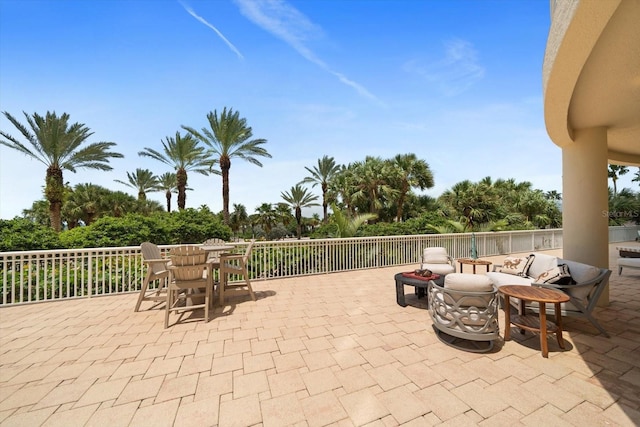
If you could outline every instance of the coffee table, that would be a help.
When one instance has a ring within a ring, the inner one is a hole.
[[[510,324],[513,324],[522,330],[528,330],[532,332],[539,333],[542,356],[548,359],[548,354],[547,333],[556,333],[557,342],[561,349],[565,349],[562,333],[561,303],[570,301],[569,295],[562,292],[551,289],[534,286],[520,285],[506,285],[499,287],[499,292],[504,295],[505,303],[504,307],[505,315],[505,328],[504,341],[510,340]],[[539,316],[527,315],[525,309],[525,301],[539,302]],[[546,303],[553,303],[555,308],[555,323],[547,320],[546,315]],[[519,313],[518,315],[511,316],[510,297],[518,298],[520,302]]]
[[[460,263],[460,273],[464,272],[463,271],[463,265],[467,264],[473,266],[473,274],[476,274],[476,266],[481,265],[486,266],[486,271],[489,272],[489,267],[493,263],[487,260],[468,258],[460,258],[455,260],[459,263]]]
[[[397,304],[403,307],[407,305],[405,300],[404,287],[405,285],[414,286],[417,292],[419,298],[426,296],[426,292],[428,287],[428,283],[432,280],[437,283],[442,284],[444,275],[435,275],[428,277],[422,277],[418,278],[413,276],[409,276],[404,273],[398,273],[394,276],[396,287],[396,294]]]

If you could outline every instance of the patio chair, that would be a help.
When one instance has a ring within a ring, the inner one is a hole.
[[[170,273],[170,279],[166,300],[165,318],[164,327],[168,328],[169,316],[170,312],[184,312],[204,308],[205,323],[209,321],[209,307],[213,284],[212,276],[209,271],[210,266],[207,262],[207,252],[195,246],[180,246],[171,250],[170,255],[172,262],[168,269]],[[205,290],[203,303],[198,303],[202,296],[196,293],[201,289]]]
[[[143,261],[147,266],[147,272],[141,288],[134,312],[138,312],[143,301],[153,301],[155,302],[166,301],[167,282],[169,278],[169,272],[168,268],[170,264],[170,259],[163,258],[160,250],[158,246],[149,242],[145,242],[141,244],[141,250],[143,257]],[[160,281],[155,289],[148,290],[150,283],[157,280]]]
[[[428,247],[423,250],[423,254],[421,262],[421,269],[427,269],[436,274],[443,276],[451,273],[455,273],[456,268],[455,265],[455,260],[449,255],[444,247]]]
[[[444,343],[458,349],[473,352],[486,352],[492,350],[495,340],[499,338],[498,310],[499,311],[497,288],[487,276],[462,273],[453,273],[446,276],[444,286],[440,286],[431,280],[428,287],[428,308],[436,335]]]
[[[247,267],[249,257],[251,253],[255,240],[251,240],[243,254],[223,253],[220,256],[220,283],[218,287],[219,291],[219,297],[220,305],[224,305],[224,299],[225,295],[229,290],[240,289],[246,291],[254,302],[256,299],[251,284]],[[230,276],[240,277],[241,282],[230,282]]]

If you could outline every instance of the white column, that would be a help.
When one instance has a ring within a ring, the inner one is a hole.
[[[608,162],[607,129],[602,127],[577,130],[574,134],[574,143],[564,147],[562,151],[563,169],[563,258],[608,269],[609,256],[608,229]],[[598,305],[609,305],[609,290],[607,286]]]

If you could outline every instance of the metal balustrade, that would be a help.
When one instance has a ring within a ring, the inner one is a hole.
[[[145,276],[145,267],[139,247],[126,247],[71,249],[7,252],[0,252],[0,305],[10,305],[76,298],[85,298],[138,291]],[[253,280],[263,280],[412,264],[418,264],[425,247],[442,246],[454,257],[469,257],[471,252],[472,233],[389,236],[335,239],[314,239],[256,242],[249,261],[249,270]],[[475,233],[478,257],[562,248],[562,229]],[[609,242],[633,240],[637,235],[638,227],[609,227]],[[161,251],[165,254],[173,246],[161,246]],[[247,243],[241,242],[236,244],[240,252]]]

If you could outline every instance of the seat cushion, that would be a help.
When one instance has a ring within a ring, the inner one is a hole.
[[[427,269],[431,271],[436,274],[443,275],[447,275],[455,272],[455,267],[450,264],[446,263],[442,264],[436,264],[424,263],[420,265],[422,270]]]
[[[531,254],[534,259],[530,266],[527,274],[529,277],[536,278],[540,276],[543,273],[558,265],[558,257],[541,253]],[[573,273],[571,266],[570,265],[570,269]]]
[[[522,277],[526,277],[528,275],[528,271],[535,257],[534,254],[526,257],[508,257],[503,261],[502,266],[498,269],[499,272],[518,276]]]
[[[445,264],[449,263],[448,255],[446,249],[442,247],[429,247],[424,249],[423,254],[423,258],[422,262],[426,264]]]
[[[489,292],[494,290],[493,281],[486,275],[462,273],[454,273],[446,275],[444,287],[448,289],[466,292]]]

